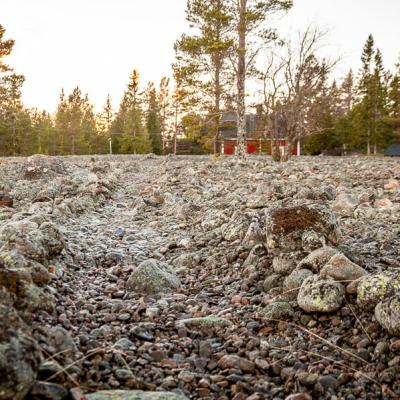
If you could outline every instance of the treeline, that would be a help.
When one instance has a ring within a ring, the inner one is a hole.
[[[326,38],[326,33],[311,27],[293,39],[283,39],[269,23],[273,14],[287,12],[292,7],[292,0],[188,0],[186,16],[190,29],[177,40],[174,46],[176,58],[172,68],[174,83],[172,88],[168,78],[162,78],[158,84],[150,83],[142,85],[136,70],[128,77],[126,88],[119,106],[114,110],[110,96],[106,99],[102,112],[96,113],[87,95],[77,87],[70,94],[62,91],[55,114],[26,108],[20,98],[24,77],[16,73],[2,61],[11,53],[14,42],[4,37],[5,29],[0,27],[0,155],[25,155],[39,153],[55,155],[108,153],[111,149],[113,153],[148,153],[163,154],[176,151],[177,138],[186,138],[201,147],[204,152],[217,152],[227,123],[224,117],[228,113],[236,115],[236,134],[243,147],[243,139],[247,129],[246,114],[257,113],[256,126],[250,134],[256,138],[268,138],[277,143],[284,137],[288,148],[301,140],[305,151],[311,154],[327,153],[336,154],[353,151],[374,154],[393,142],[400,141],[400,64],[391,69],[384,67],[383,57],[371,34],[366,42],[361,55],[362,67],[359,71],[351,71],[340,79],[333,79],[338,60],[322,58],[320,50]]]
[[[366,41],[361,58],[363,67],[356,77],[351,70],[339,86],[334,81],[328,89],[328,101],[326,105],[326,114],[319,130],[308,135],[305,140],[305,150],[311,154],[318,154],[322,153],[335,154],[351,151],[362,151],[369,155],[381,151],[392,143],[400,141],[400,64],[397,64],[394,72],[385,69],[383,64],[382,55],[379,49],[375,48],[373,36],[371,34]]]
[[[167,127],[170,116],[172,96],[170,91],[168,78],[162,78],[158,88],[151,82],[143,89],[140,84],[138,71],[134,70],[130,76],[118,110],[114,112],[110,96],[106,99],[102,112],[95,113],[87,95],[77,87],[68,95],[62,89],[56,112],[52,115],[46,111],[26,108],[22,102],[21,89],[25,79],[23,75],[16,74],[3,60],[12,50],[15,41],[4,39],[5,29],[0,25],[0,155],[10,156],[15,155],[45,154],[54,155],[81,154],[101,154],[110,152],[110,145],[112,153],[150,153],[161,154],[165,151],[166,141],[168,137]]]

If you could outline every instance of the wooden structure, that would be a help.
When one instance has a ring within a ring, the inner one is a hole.
[[[270,139],[259,139],[250,138],[246,140],[247,154],[261,154],[272,155],[272,145],[273,141]],[[236,154],[237,138],[225,138],[221,147],[221,153],[227,155],[232,155]],[[297,143],[297,145],[292,147],[291,151],[291,155],[295,156],[300,155],[300,143]],[[285,139],[279,139],[278,144],[281,151],[288,145],[288,141]]]

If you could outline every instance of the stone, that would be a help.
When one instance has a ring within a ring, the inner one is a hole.
[[[283,280],[282,276],[277,274],[272,274],[268,276],[267,276],[264,281],[263,284],[263,288],[264,292],[268,293],[271,289],[275,288],[280,287],[282,286]]]
[[[332,207],[332,210],[339,213],[340,214],[346,216],[351,216],[356,208],[358,206],[359,202],[358,198],[350,194],[346,193],[340,193],[337,197]]]
[[[69,394],[68,390],[64,387],[60,385],[52,383],[36,381],[30,393],[33,398],[37,398],[49,400],[63,400],[68,398]]]
[[[367,310],[371,310],[383,299],[390,293],[394,293],[400,290],[400,275],[397,274],[393,275],[385,274],[381,273],[381,274],[368,275],[362,278],[359,283],[357,289],[357,301],[360,306]]]
[[[197,331],[203,333],[207,334],[212,332],[217,329],[228,328],[232,326],[232,322],[226,319],[214,316],[208,316],[206,317],[190,318],[177,321],[176,323],[176,327],[179,328],[183,327],[189,330]]]
[[[254,372],[255,368],[255,364],[253,362],[241,357],[234,355],[224,355],[218,362],[218,366],[222,369],[231,369],[229,368],[237,369],[241,370],[244,373],[250,373]]]
[[[229,222],[225,224],[221,227],[222,233],[222,237],[227,241],[232,242],[238,240],[243,240],[250,226],[251,222],[250,218],[246,214],[240,213],[235,213]]]
[[[0,388],[0,398],[6,400],[23,400],[33,386],[35,382],[41,359],[41,353],[39,347],[36,342],[31,336],[27,327],[22,321],[13,307],[11,298],[7,292],[0,288]]]
[[[141,263],[132,273],[127,282],[127,288],[140,293],[151,294],[170,292],[177,289],[180,285],[180,280],[171,270],[166,264],[154,259],[150,259]]]
[[[300,252],[292,252],[290,253],[282,253],[274,257],[272,264],[274,270],[277,274],[284,275],[289,275],[296,267],[299,261],[302,257],[304,253]]]
[[[67,330],[60,326],[56,326],[49,329],[48,334],[48,340],[50,345],[53,346],[57,353],[63,354],[65,356],[73,358],[77,351],[77,349],[73,339],[70,334]]]
[[[392,201],[386,198],[381,198],[383,199],[377,199],[374,204],[377,209],[382,210],[387,210],[392,208],[393,206],[393,205]]]
[[[151,392],[147,392],[139,390],[128,391],[118,390],[111,390],[107,391],[101,391],[84,395],[89,400],[189,400],[186,396],[180,393],[168,392],[163,391]]]
[[[325,375],[320,378],[318,382],[326,389],[330,388],[335,389],[337,389],[340,385],[337,379],[332,375]]]
[[[338,281],[342,281],[344,282],[357,280],[366,275],[366,271],[361,267],[349,260],[347,257],[342,254],[337,254],[332,257],[324,267],[320,271],[321,276],[329,276]]]
[[[278,254],[282,252],[302,251],[305,243],[309,251],[310,249],[306,238],[312,237],[313,246],[320,247],[327,243],[337,244],[339,240],[339,230],[335,216],[325,207],[319,204],[305,205],[304,205],[268,210],[266,214],[266,244],[269,251],[273,254]]]
[[[301,287],[304,281],[308,278],[313,276],[313,274],[310,270],[306,269],[296,269],[288,276],[284,279],[283,284],[283,293],[291,299],[295,299],[296,298]]]
[[[271,320],[278,320],[285,319],[289,317],[293,316],[294,312],[293,307],[287,302],[275,302],[268,305],[261,310],[260,313],[261,318],[268,321]]]
[[[298,269],[308,269],[317,274],[322,268],[332,257],[338,254],[337,250],[329,246],[323,246],[323,247],[316,249],[303,259],[301,260],[297,266]]]
[[[391,179],[388,183],[384,185],[384,189],[387,190],[395,190],[399,189],[399,182],[396,180]]]
[[[378,303],[375,308],[375,317],[379,324],[390,334],[396,336],[400,336],[400,292],[399,294],[387,298]]]
[[[314,275],[304,280],[298,294],[297,301],[300,307],[305,311],[310,313],[315,312],[327,313],[337,311],[341,306],[344,299],[345,290],[343,285],[328,278],[324,278]]]
[[[296,394],[292,394],[286,397],[285,400],[312,400],[312,397],[307,393],[294,393]]]

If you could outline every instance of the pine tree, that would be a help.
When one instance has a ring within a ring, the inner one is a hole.
[[[246,79],[253,66],[259,49],[250,47],[250,42],[255,36],[267,41],[275,38],[274,31],[264,25],[268,18],[273,13],[290,9],[293,4],[292,0],[230,0],[230,10],[232,17],[234,32],[237,38],[236,46],[237,58],[236,76],[237,94],[237,119],[238,133],[237,156],[243,159],[246,155]]]
[[[228,93],[230,80],[229,59],[229,53],[233,45],[233,41],[228,35],[232,21],[232,16],[228,15],[228,0],[188,0],[186,14],[191,27],[196,29],[196,35],[184,35],[175,44],[175,48],[177,60],[177,67],[181,69],[182,80],[184,85],[192,88],[191,96],[200,101],[201,106],[214,123],[214,152],[216,152],[216,143],[219,131],[221,110]]]
[[[155,154],[160,155],[162,154],[162,146],[161,127],[160,106],[158,102],[157,92],[154,83],[150,82],[146,91],[146,101],[147,105],[146,118],[146,126],[152,146],[152,149]]]
[[[364,123],[364,128],[366,132],[366,137],[367,155],[371,155],[371,139],[374,128],[374,108],[373,99],[374,95],[373,72],[373,59],[375,51],[374,48],[374,40],[372,35],[370,34],[364,46],[361,58],[362,64],[362,69],[359,84],[359,92],[362,98],[361,107],[360,112],[362,109],[362,119]]]
[[[139,74],[137,70],[133,70],[130,76],[126,91],[124,94],[117,117],[118,122],[122,128],[122,136],[120,140],[120,151],[123,153],[133,153],[142,154],[151,152],[151,143],[143,124],[142,99],[140,89],[140,85]]]

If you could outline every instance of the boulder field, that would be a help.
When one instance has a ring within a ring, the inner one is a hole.
[[[189,157],[159,157],[152,156],[34,157],[0,159],[0,400],[154,400],[217,399],[221,400],[400,399],[400,163],[397,159],[353,157],[298,157],[280,165],[267,157],[251,157],[244,163],[231,158]]]

